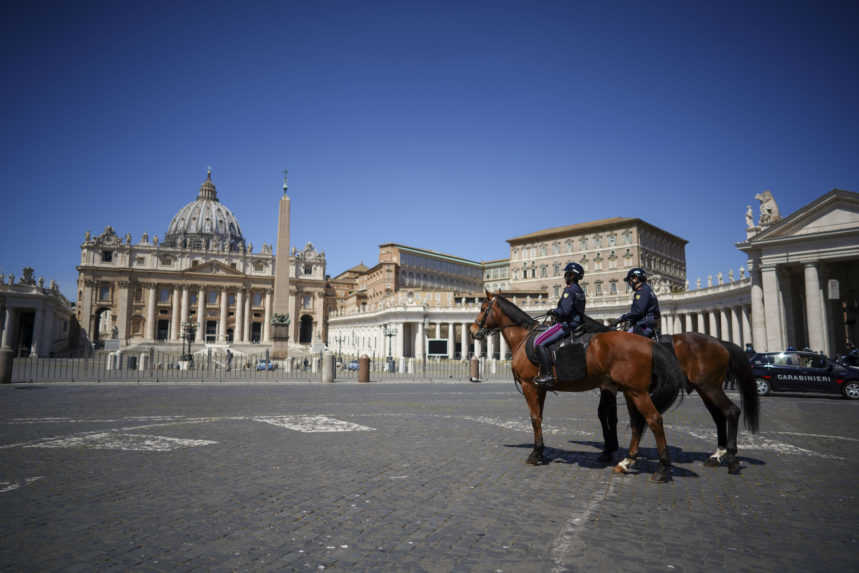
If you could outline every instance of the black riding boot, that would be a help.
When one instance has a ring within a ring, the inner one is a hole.
[[[543,345],[537,345],[536,348],[537,354],[541,363],[540,375],[534,379],[534,383],[539,386],[545,388],[550,388],[554,382],[554,377],[552,371],[552,364],[549,350]]]

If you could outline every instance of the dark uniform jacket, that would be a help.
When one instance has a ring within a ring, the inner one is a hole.
[[[641,326],[646,326],[655,327],[659,320],[660,316],[658,301],[649,284],[645,283],[634,293],[632,306],[630,312],[624,314],[620,319],[622,321],[630,320],[635,326],[642,322]]]
[[[571,330],[582,324],[585,311],[585,294],[581,287],[576,283],[566,286],[555,311],[559,322],[563,325],[566,330]]]

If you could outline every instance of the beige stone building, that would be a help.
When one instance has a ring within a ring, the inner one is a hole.
[[[194,199],[179,210],[170,222],[163,240],[144,232],[136,243],[129,232],[123,238],[109,226],[99,235],[86,234],[78,268],[77,319],[93,341],[113,340],[120,346],[137,345],[180,345],[185,324],[194,326],[194,344],[270,345],[275,265],[289,265],[290,346],[300,351],[308,349],[312,343],[325,340],[328,309],[335,292],[327,284],[325,255],[309,243],[302,249],[276,255],[266,243],[257,251],[243,237],[239,223],[229,208],[220,201],[210,171]]]
[[[578,262],[585,269],[585,276],[581,283],[590,302],[602,302],[618,296],[628,300],[628,287],[623,281],[629,268],[644,267],[649,273],[651,282],[659,292],[674,292],[684,290],[686,281],[685,246],[687,241],[637,218],[613,218],[541,230],[507,240],[510,246],[510,272],[512,289],[544,291],[550,298],[558,299],[563,288],[563,269],[568,262]]]

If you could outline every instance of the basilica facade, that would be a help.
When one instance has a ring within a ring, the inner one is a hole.
[[[110,340],[121,347],[140,345],[176,345],[189,336],[196,345],[270,345],[272,341],[272,317],[276,267],[280,265],[288,266],[289,345],[296,351],[309,350],[312,343],[326,340],[328,310],[334,299],[334,291],[327,282],[325,254],[309,243],[302,249],[275,254],[267,243],[257,250],[243,236],[238,220],[227,206],[220,201],[210,171],[197,192],[196,198],[180,209],[171,220],[162,241],[144,232],[136,242],[128,232],[122,237],[109,225],[98,236],[87,232],[82,246],[78,273],[76,317],[94,343]]]

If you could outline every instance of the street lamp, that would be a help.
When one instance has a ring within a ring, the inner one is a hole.
[[[391,338],[396,335],[396,329],[390,327],[386,323],[383,327],[383,335],[388,338],[389,345],[388,351],[387,362],[391,371],[393,370],[391,366],[393,362],[391,348]]]
[[[193,362],[193,356],[191,352],[191,346],[195,336],[196,328],[196,324],[192,322],[184,322],[181,326],[183,345],[183,354],[182,359],[189,362]],[[187,352],[186,349],[186,341],[187,343]]]

